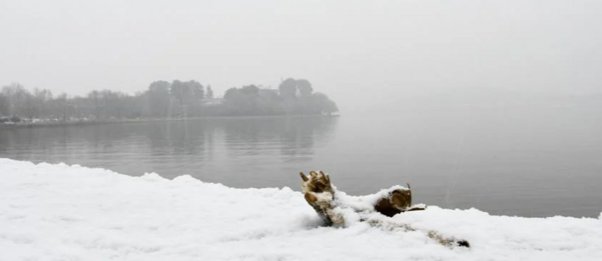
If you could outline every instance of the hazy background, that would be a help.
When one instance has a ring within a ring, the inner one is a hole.
[[[57,162],[107,168],[135,176],[153,170],[168,178],[187,173],[200,179],[238,187],[298,187],[298,170],[322,169],[334,174],[339,188],[353,194],[367,194],[392,184],[412,182],[418,201],[450,208],[475,207],[498,214],[530,216],[572,215],[596,217],[600,212],[602,174],[602,78],[602,1],[424,1],[285,1],[12,1],[0,0],[0,87],[17,81],[29,89],[40,88],[82,96],[93,90],[109,89],[129,93],[145,90],[155,80],[196,80],[205,86],[210,84],[218,97],[228,88],[252,84],[275,88],[287,77],[310,80],[315,90],[328,94],[339,106],[342,117],[240,118],[160,121],[52,128],[7,128],[0,131],[0,156],[23,160]]]
[[[339,105],[342,112],[368,112],[393,110],[400,103],[420,97],[425,101],[436,97],[461,96],[461,102],[489,101],[502,97],[587,96],[600,91],[600,69],[602,65],[602,1],[500,1],[296,1],[278,0],[256,1],[22,1],[0,0],[0,85],[19,82],[28,88],[48,88],[55,92],[83,95],[94,89],[112,89],[130,93],[145,90],[151,82],[160,79],[195,79],[204,84],[210,84],[219,96],[228,88],[245,84],[259,84],[276,88],[279,82],[287,76],[310,79],[315,88],[331,96]]]

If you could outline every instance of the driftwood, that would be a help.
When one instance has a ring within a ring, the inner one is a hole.
[[[335,189],[331,183],[329,176],[322,171],[311,171],[307,177],[303,172],[299,173],[303,181],[302,187],[306,201],[312,206],[324,221],[329,225],[342,225],[344,221],[340,218],[332,211],[335,207]],[[385,193],[381,193],[382,196],[374,201],[373,210],[386,216],[391,217],[397,214],[408,211],[423,210],[426,208],[422,205],[412,206],[412,197],[411,190],[408,183],[408,188],[404,188],[397,186],[390,189]]]
[[[322,171],[310,171],[308,177],[301,171],[302,187],[305,199],[308,203],[322,219],[327,226],[345,226],[345,219],[342,213],[337,209],[348,208],[353,209],[357,212],[361,212],[364,216],[368,217],[370,213],[377,212],[385,216],[390,217],[408,211],[424,210],[426,208],[423,204],[417,205],[412,205],[412,195],[410,186],[405,187],[395,186],[376,194],[367,200],[372,205],[358,209],[343,204],[347,203],[342,200],[337,199],[337,190],[332,184],[329,176]],[[450,237],[446,237],[435,231],[424,231],[427,236],[446,246],[458,246],[469,247],[468,241],[464,240],[460,240]],[[365,218],[360,220],[366,222],[372,226],[391,229],[401,229],[405,231],[419,231],[409,225],[383,221],[382,219],[375,219]]]

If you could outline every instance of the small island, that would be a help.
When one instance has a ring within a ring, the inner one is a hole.
[[[131,95],[125,93],[109,90],[92,91],[84,97],[77,96],[71,97],[64,93],[56,96],[48,89],[35,89],[31,91],[16,83],[3,87],[0,93],[0,126],[41,126],[87,124],[110,122],[135,121],[166,119],[180,119],[210,117],[316,115],[332,116],[339,111],[336,103],[323,93],[315,92],[310,82],[305,79],[287,78],[280,83],[277,89],[267,88],[253,84],[228,89],[222,97],[216,97],[210,85],[205,86],[195,80],[185,81],[175,80],[171,82],[161,80],[151,83],[147,90]]]

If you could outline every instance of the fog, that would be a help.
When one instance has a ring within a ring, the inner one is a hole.
[[[602,159],[602,96],[600,72],[602,65],[602,1],[567,0],[525,1],[428,1],[330,1],[326,0],[206,1],[113,1],[32,1],[0,0],[0,88],[0,118],[0,156],[23,161],[77,164],[108,169],[135,176],[151,171],[170,178],[187,173],[201,180],[236,187],[299,187],[299,172],[317,168],[332,174],[339,188],[354,195],[368,194],[394,184],[412,183],[417,202],[449,208],[476,208],[495,214],[530,216],[566,215],[596,217],[600,214]]]
[[[109,89],[132,93],[145,90],[154,80],[193,79],[212,86],[219,96],[230,87],[254,84],[276,88],[285,77],[298,77],[310,80],[316,88],[326,93],[338,103],[342,113],[393,110],[400,102],[418,97],[428,100],[434,97],[459,94],[472,101],[499,95],[542,96],[590,95],[600,91],[599,70],[602,66],[601,42],[602,2],[596,1],[290,1],[283,0],[253,1],[26,1],[1,0],[0,5],[0,84],[20,83],[29,88],[43,88],[75,95],[83,95],[95,89]]]

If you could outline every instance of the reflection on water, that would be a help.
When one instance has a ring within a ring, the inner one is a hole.
[[[225,118],[163,121],[85,126],[9,129],[0,130],[0,156],[32,161],[60,162],[113,169],[118,172],[133,175],[140,175],[146,172],[156,172],[169,178],[184,174],[189,174],[208,182],[220,182],[231,186],[242,187],[282,186],[287,185],[285,173],[279,166],[296,165],[313,160],[315,147],[325,146],[336,125],[337,118],[319,117],[259,117],[257,118]]]
[[[493,108],[488,109],[463,109],[411,111],[394,115],[347,116],[339,118],[314,117],[230,118],[189,120],[42,128],[0,129],[0,157],[34,161],[60,162],[106,168],[130,175],[140,175],[146,172],[155,172],[169,178],[187,173],[207,182],[216,182],[235,187],[299,187],[298,171],[321,169],[330,172],[336,185],[351,194],[367,194],[395,184],[411,183],[416,201],[451,208],[475,207],[496,214],[532,216],[568,215],[597,217],[602,209],[602,137],[602,114],[598,108]]]

